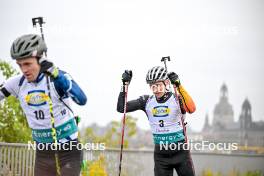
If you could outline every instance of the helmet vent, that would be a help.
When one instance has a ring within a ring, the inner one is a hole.
[[[19,44],[17,52],[19,53],[22,46],[23,46],[24,42],[25,41],[22,42]]]
[[[16,43],[17,46],[20,42],[22,40],[20,39],[19,39]]]
[[[37,41],[35,42],[30,46],[33,47],[37,46],[39,42]]]
[[[157,79],[158,78],[162,77],[161,76],[161,73],[158,73]]]
[[[22,58],[29,55],[31,53],[28,51],[20,55],[21,59]]]
[[[31,40],[37,39],[36,38],[37,36],[36,35],[32,37]]]
[[[30,43],[28,43],[25,48],[26,51],[28,47],[29,47]]]

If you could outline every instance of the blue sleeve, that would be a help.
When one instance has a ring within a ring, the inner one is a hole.
[[[55,88],[58,93],[60,97],[65,98],[63,97],[68,97],[70,96],[73,100],[75,102],[80,105],[85,105],[87,101],[87,98],[85,94],[76,82],[71,78],[69,74],[63,71],[59,70],[59,74],[57,78],[54,79],[54,84]]]

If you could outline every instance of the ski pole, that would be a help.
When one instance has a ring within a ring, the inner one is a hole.
[[[185,137],[185,141],[187,142],[186,126],[186,124],[188,123],[184,122],[184,118],[182,113],[181,119],[183,127],[183,129]],[[166,62],[169,61],[170,61],[170,56],[165,56],[167,57],[162,57],[161,62],[164,62],[166,72],[168,73],[167,66]],[[177,92],[177,87],[175,86],[173,86],[176,98],[176,100],[178,101],[179,107],[180,105],[179,96]]]
[[[161,62],[164,62],[166,72],[169,73],[167,72],[168,68],[167,70],[167,63],[166,65],[167,61],[170,61],[170,56],[165,56],[167,57],[162,57]],[[169,85],[169,90],[171,90],[171,85]],[[167,88],[166,87],[166,89],[167,89]]]
[[[48,91],[48,96],[46,100],[47,101],[49,105],[49,109],[51,118],[52,132],[51,132],[53,140],[55,144],[56,147],[57,145],[57,135],[55,125],[55,120],[53,112],[53,105],[52,101],[50,97],[51,97],[50,88],[50,84],[48,75],[46,74],[47,85]],[[43,40],[44,41],[45,41],[44,37],[43,26],[42,26],[45,22],[44,23],[43,17],[36,17],[32,19],[33,28],[34,26],[35,28],[38,23],[40,27],[41,36]],[[55,153],[56,171],[58,176],[61,176],[60,167],[59,159],[57,149]],[[45,57],[47,57],[47,52],[45,52]]]
[[[34,17],[36,18],[32,18],[32,21],[33,27],[36,27],[37,24],[39,24],[41,36],[43,40],[44,41],[45,41],[43,29],[43,26],[41,25],[45,24],[44,19],[43,21],[43,17]],[[47,52],[45,51],[44,53],[47,58]]]
[[[166,72],[167,70],[167,66],[166,62],[169,61],[170,61],[170,56],[165,56],[167,57],[162,57],[161,62],[164,62],[165,68]]]
[[[125,124],[126,117],[127,105],[127,96],[128,88],[128,84],[125,83],[124,86],[125,95],[124,108],[123,116],[122,125],[122,132],[121,143],[120,147],[121,147],[120,153],[119,168],[119,172],[118,176],[122,175],[121,174],[122,164],[122,158],[123,148],[124,140]]]

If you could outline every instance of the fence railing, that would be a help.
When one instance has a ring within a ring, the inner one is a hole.
[[[0,143],[0,175],[9,176],[32,176],[33,174],[34,168],[35,152],[32,150],[28,150],[27,145],[27,144],[6,143]]]
[[[264,155],[250,154],[228,154],[192,152],[192,156],[196,173],[199,176],[204,169],[209,169],[223,173],[223,175],[228,175],[228,172],[234,170],[234,169],[242,173],[249,170],[253,171],[258,170],[264,173]],[[33,149],[28,149],[28,144],[6,143],[0,143],[0,176],[34,176],[34,167],[35,153]],[[123,157],[122,172],[127,176],[149,176],[154,175],[153,171],[154,169],[153,154],[153,150],[124,150]],[[109,176],[113,176],[117,175],[118,170],[119,158],[119,149],[107,149],[102,151],[96,150],[84,150],[84,154],[83,159],[89,161],[98,159],[100,155],[104,157],[106,164],[106,171]]]
[[[34,170],[35,152],[32,147],[28,147],[28,144],[10,143],[0,143],[0,176],[4,175],[5,176],[34,176]],[[140,176],[153,175],[153,159],[153,150],[124,150],[122,166],[123,173],[131,173],[127,175],[136,175]],[[100,156],[104,156],[106,163],[106,171],[109,176],[113,175],[117,175],[118,168],[119,162],[119,155],[120,149],[107,149],[105,150],[83,150],[83,160],[89,160],[87,161],[97,160]],[[142,162],[147,161],[149,162]]]

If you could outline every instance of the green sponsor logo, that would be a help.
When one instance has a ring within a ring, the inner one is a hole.
[[[57,127],[56,126],[56,130],[57,140],[62,139],[69,136],[74,133],[78,131],[78,128],[74,120],[75,119],[70,119],[70,120],[61,125]],[[52,136],[52,129],[40,129],[42,130],[36,129],[32,129],[32,136],[35,141],[43,143],[49,143],[54,142]]]
[[[160,134],[153,134],[153,139],[155,144],[159,144],[163,142],[164,143],[173,143],[181,141],[185,139],[185,137],[183,131],[184,130],[181,130],[174,133]]]

